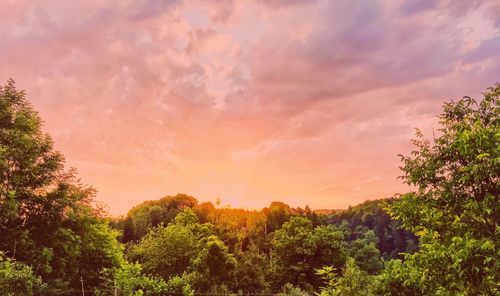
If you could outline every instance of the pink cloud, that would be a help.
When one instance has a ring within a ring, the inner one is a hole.
[[[57,146],[67,157],[68,164],[77,167],[84,181],[99,189],[98,199],[108,204],[112,213],[123,213],[137,202],[183,191],[206,201],[218,197],[237,206],[261,208],[276,198],[300,206],[307,204],[316,208],[343,207],[371,198],[388,196],[407,189],[395,178],[399,175],[397,154],[409,152],[414,127],[422,127],[426,133],[437,127],[435,117],[444,99],[478,94],[499,79],[500,62],[496,57],[500,38],[498,14],[491,13],[499,8],[487,1],[476,1],[459,4],[445,1],[375,1],[365,2],[339,1],[147,1],[84,1],[68,3],[63,1],[9,1],[0,3],[0,81],[12,77],[27,94],[46,122],[46,130],[53,135]]]

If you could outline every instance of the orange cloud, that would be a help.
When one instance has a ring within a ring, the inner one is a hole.
[[[500,62],[496,56],[500,49],[500,38],[498,8],[489,1],[473,1],[462,4],[446,1],[373,1],[369,3],[346,1],[145,1],[54,1],[5,1],[0,4],[0,81],[12,77],[27,94],[46,122],[46,130],[52,134],[57,146],[67,157],[68,165],[77,167],[83,180],[99,189],[98,199],[108,204],[112,214],[125,213],[131,206],[144,200],[182,192],[207,200],[220,199],[235,206],[259,208],[279,199],[295,206],[309,205],[314,208],[340,208],[371,198],[385,197],[408,189],[398,179],[398,153],[408,153],[414,126],[430,133],[436,126],[435,117],[443,100],[464,95],[476,95],[500,78]]]

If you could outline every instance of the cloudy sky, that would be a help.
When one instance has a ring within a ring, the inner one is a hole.
[[[68,165],[77,168],[83,181],[99,190],[98,200],[106,203],[113,214],[125,213],[131,206],[142,201],[180,192],[190,194],[203,201],[220,198],[225,205],[259,209],[274,200],[281,200],[295,206],[309,205],[313,208],[341,208],[374,198],[387,197],[407,189],[397,178],[400,174],[398,153],[409,153],[415,126],[429,136],[437,126],[435,117],[444,101],[465,95],[480,96],[481,91],[500,80],[500,1],[390,0],[385,1],[243,0],[168,1],[164,0],[68,1],[45,1],[1,0],[0,8],[0,82],[13,78],[39,111],[45,122],[45,130],[53,136],[57,148],[66,155]]]

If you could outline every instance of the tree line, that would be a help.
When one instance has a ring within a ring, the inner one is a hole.
[[[42,120],[21,91],[9,80],[0,90],[0,289],[6,295],[161,295],[334,295],[498,295],[500,291],[500,207],[498,202],[500,163],[500,88],[498,84],[488,89],[480,102],[467,97],[446,103],[439,117],[441,126],[438,137],[428,141],[419,130],[410,156],[401,156],[402,180],[413,187],[412,192],[385,199],[368,201],[347,209],[326,214],[306,208],[294,208],[282,202],[274,202],[262,210],[235,209],[197,200],[192,196],[181,194],[144,202],[134,207],[124,217],[110,217],[94,203],[95,190],[80,183],[74,170],[64,169],[64,156],[54,150],[51,137],[42,132]]]

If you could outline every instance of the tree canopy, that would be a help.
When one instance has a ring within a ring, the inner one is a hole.
[[[480,295],[499,292],[500,274],[500,225],[500,205],[499,201],[500,183],[500,86],[496,85],[485,92],[483,100],[479,101],[466,97],[456,102],[446,103],[439,118],[441,126],[440,135],[431,142],[423,137],[421,132],[417,130],[417,139],[413,141],[417,149],[408,156],[402,156],[403,181],[416,187],[416,191],[404,195],[388,209],[391,215],[402,223],[403,227],[416,234],[421,242],[420,250],[414,254],[406,254],[400,276],[405,285],[411,285],[424,295],[432,294],[455,295],[462,293],[466,295]]]

